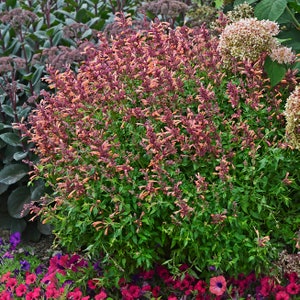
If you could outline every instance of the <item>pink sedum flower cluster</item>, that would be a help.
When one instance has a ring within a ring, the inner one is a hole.
[[[255,18],[244,18],[227,25],[221,34],[218,48],[225,62],[229,63],[233,59],[240,61],[249,60],[253,62],[259,59],[260,56],[264,53],[269,54],[272,60],[281,64],[284,63],[288,64],[293,62],[296,58],[291,49],[280,45],[280,44],[275,37],[279,34],[279,25],[275,22],[268,20],[259,20]]]

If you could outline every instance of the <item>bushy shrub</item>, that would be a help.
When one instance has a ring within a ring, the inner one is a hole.
[[[102,36],[100,46],[85,48],[87,60],[83,62],[77,73],[67,70],[62,73],[50,68],[48,82],[55,91],[54,95],[43,93],[44,98],[30,118],[31,129],[27,134],[36,145],[40,159],[34,177],[46,179],[56,192],[45,198],[47,205],[40,212],[45,221],[52,224],[59,243],[69,251],[85,251],[92,257],[102,256],[104,278],[115,278],[131,274],[139,268],[150,269],[156,263],[167,264],[175,274],[180,263],[188,263],[196,271],[206,272],[208,265],[231,275],[254,270],[259,273],[268,267],[279,251],[286,246],[293,251],[295,232],[300,226],[299,207],[294,196],[299,190],[299,153],[289,148],[285,141],[285,120],[283,114],[285,101],[298,82],[291,69],[279,84],[270,88],[269,79],[263,71],[264,53],[254,63],[247,61],[236,63],[229,70],[225,68],[218,50],[219,40],[204,27],[192,29],[185,27],[170,29],[166,23],[154,23],[149,30],[133,32],[130,19],[119,17],[118,21],[123,28],[119,36],[110,41]]]

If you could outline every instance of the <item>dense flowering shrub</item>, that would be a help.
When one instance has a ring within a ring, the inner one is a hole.
[[[211,35],[205,27],[191,29],[184,27],[170,29],[166,23],[154,23],[149,30],[133,32],[130,20],[120,17],[119,22],[123,29],[118,36],[110,41],[100,36],[100,47],[88,47],[85,51],[88,58],[76,74],[70,70],[62,73],[50,68],[48,82],[56,91],[54,95],[46,94],[30,120],[30,138],[37,146],[40,162],[36,167],[35,178],[44,177],[56,192],[45,198],[46,204],[40,212],[45,221],[52,224],[62,246],[71,251],[85,250],[91,257],[103,257],[103,279],[115,279],[132,274],[139,268],[151,269],[156,263],[167,265],[174,275],[182,263],[187,262],[194,272],[208,272],[208,266],[212,266],[220,272],[229,272],[233,275],[239,272],[262,272],[286,244],[293,250],[295,233],[300,223],[293,197],[298,190],[299,153],[290,149],[285,143],[285,120],[282,113],[285,100],[298,82],[290,69],[283,80],[272,89],[263,71],[264,55],[259,56],[255,62],[234,63],[230,70],[224,69],[218,38]]]

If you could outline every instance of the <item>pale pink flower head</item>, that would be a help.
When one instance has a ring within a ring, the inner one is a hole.
[[[262,53],[270,53],[272,49],[277,48],[278,43],[274,36],[279,33],[279,27],[277,23],[267,20],[258,20],[255,18],[245,18],[229,24],[225,28],[221,34],[218,48],[222,56],[224,61],[229,63],[233,59],[240,61],[246,60],[255,61],[259,58]]]
[[[300,85],[298,85],[288,98],[286,103],[285,108],[284,114],[286,119],[286,137],[289,144],[293,147],[297,149],[300,149]]]
[[[280,46],[273,49],[272,50],[270,54],[270,58],[274,61],[276,61],[280,64],[290,64],[294,62],[295,62],[296,56],[292,49],[284,46]]]

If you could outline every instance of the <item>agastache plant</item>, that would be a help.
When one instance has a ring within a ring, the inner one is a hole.
[[[48,203],[39,211],[44,220],[53,225],[60,244],[70,251],[86,251],[90,257],[103,257],[103,281],[111,285],[122,276],[132,274],[139,268],[151,269],[156,263],[165,264],[176,274],[180,265],[187,260],[196,272],[205,272],[212,265],[222,272],[263,272],[282,249],[283,245],[294,247],[294,236],[300,221],[296,216],[298,209],[293,203],[293,198],[298,190],[297,168],[300,154],[291,150],[285,142],[285,119],[283,114],[284,102],[297,83],[296,71],[288,70],[283,81],[272,87],[264,71],[265,53],[257,54],[252,61],[234,61],[229,69],[219,50],[221,41],[203,26],[194,29],[179,27],[173,30],[165,23],[155,23],[147,30],[133,31],[131,19],[120,16],[117,21],[122,30],[120,35],[109,40],[103,35],[99,36],[99,47],[85,48],[87,60],[83,62],[77,73],[69,69],[62,73],[50,67],[47,82],[56,92],[52,94],[44,92],[43,99],[30,118],[31,129],[23,132],[36,144],[40,162],[35,167],[34,178],[44,178],[56,193],[44,197]],[[263,23],[271,26],[277,32],[272,23]]]

